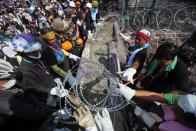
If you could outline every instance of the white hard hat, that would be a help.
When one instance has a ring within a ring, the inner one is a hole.
[[[61,10],[58,10],[58,14],[59,16],[63,16],[64,14],[65,13]]]
[[[64,21],[60,18],[55,18],[51,24],[52,29],[56,31],[64,31],[65,27]]]
[[[69,7],[75,8],[76,6],[74,2],[75,1],[70,1],[69,3]]]
[[[56,2],[58,1],[56,0],[51,0],[51,3]]]
[[[146,30],[147,29],[143,29],[138,32],[141,32],[148,36],[149,38],[151,34],[150,31]]]
[[[92,8],[92,4],[90,3],[86,3],[86,7],[91,8]]]
[[[18,22],[17,18],[15,18],[11,19],[15,22]]]
[[[143,29],[141,30],[137,32],[136,31],[136,36],[143,38],[145,41],[149,41],[150,39],[150,35],[151,35],[150,31],[146,30],[147,29]]]
[[[50,6],[45,6],[45,8],[48,12],[51,8]]]

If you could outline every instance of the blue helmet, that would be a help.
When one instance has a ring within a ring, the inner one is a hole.
[[[12,45],[14,49],[18,52],[24,53],[25,54],[29,57],[31,58],[38,59],[41,57],[42,44],[37,40],[35,38],[28,34],[20,34],[18,35],[17,35],[12,38],[11,39]]]

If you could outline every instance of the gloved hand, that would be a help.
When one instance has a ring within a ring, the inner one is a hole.
[[[66,89],[58,89],[58,87],[55,87],[50,90],[50,95],[57,96],[61,98],[62,98],[68,95],[68,90]]]
[[[126,81],[130,81],[133,85],[134,83],[133,76],[135,75],[137,71],[135,71],[137,70],[133,68],[129,68],[124,71],[120,72],[117,73],[121,76],[122,80]]]
[[[85,106],[83,107],[78,108],[76,111],[75,110],[73,114],[76,120],[80,126],[86,129],[94,127],[93,128],[97,127],[96,126],[96,125],[94,121],[93,117],[88,107]]]
[[[56,114],[58,117],[58,119],[63,120],[69,120],[67,119],[71,118],[71,114],[72,112],[71,108],[66,108],[68,109],[62,109],[57,111]]]
[[[102,23],[98,22],[97,25],[98,26],[102,26]]]
[[[71,72],[69,74],[68,72],[67,80],[70,86],[74,86],[74,85],[78,84],[78,83],[77,79],[73,76]]]
[[[119,88],[114,88],[114,92],[120,94],[124,96],[127,102],[131,100],[133,98],[131,97],[135,97],[134,96],[136,92],[136,91],[120,83],[119,84]]]
[[[108,109],[104,109],[101,111],[101,115],[99,112],[95,115],[94,119],[95,117],[95,121],[100,131],[114,131],[111,119],[108,111],[106,110]]]
[[[81,59],[81,58],[77,56],[70,53],[69,58],[74,60],[77,61]]]
[[[81,26],[82,25],[80,21],[81,20],[77,20],[76,22],[78,26]]]
[[[123,39],[125,41],[129,40],[131,37],[127,36],[122,33],[120,33],[120,35]]]
[[[88,34],[88,39],[93,39],[93,35],[89,29]]]

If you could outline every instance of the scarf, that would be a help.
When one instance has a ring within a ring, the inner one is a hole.
[[[156,59],[154,59],[151,63],[149,67],[150,67],[146,73],[145,77],[146,76],[149,76],[154,73],[155,69],[158,67],[158,60]],[[176,56],[172,62],[166,66],[166,71],[168,72],[172,71],[175,67],[178,59],[177,56]]]
[[[150,48],[150,44],[148,43],[146,43],[146,44],[139,48],[133,51],[133,52],[129,58],[129,59],[126,66],[127,68],[131,67],[132,64],[135,57],[138,52],[146,48]]]

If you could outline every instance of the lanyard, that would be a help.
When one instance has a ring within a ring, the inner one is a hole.
[[[49,74],[49,73],[43,63],[39,60],[35,63],[35,62],[30,61],[23,58],[24,61],[38,67],[42,70],[47,74]]]

